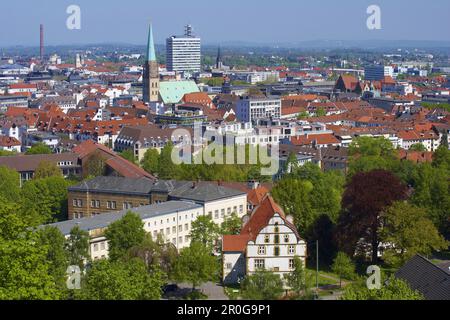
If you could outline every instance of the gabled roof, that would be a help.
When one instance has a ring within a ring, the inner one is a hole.
[[[121,157],[111,150],[105,146],[94,142],[91,140],[87,140],[72,149],[73,152],[79,155],[79,157],[83,160],[87,157],[98,151],[106,158],[106,165],[115,171],[120,175],[127,178],[139,178],[143,177],[151,179],[156,181],[155,177],[148,173],[143,169],[131,162]]]
[[[243,227],[240,235],[223,236],[223,252],[245,252],[249,241],[255,241],[262,229],[266,227],[275,214],[278,214],[284,221],[286,225],[294,232],[298,239],[302,239],[301,238],[295,226],[287,220],[285,214],[281,208],[273,199],[270,195],[267,195],[258,207],[254,211],[248,222]]]
[[[395,277],[403,280],[407,282],[411,288],[418,291],[424,295],[425,299],[430,300],[450,300],[450,273],[436,265],[427,259],[419,255],[416,255],[395,273]]]

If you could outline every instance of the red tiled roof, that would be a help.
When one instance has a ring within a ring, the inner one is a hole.
[[[73,148],[72,151],[77,154],[82,160],[96,151],[100,151],[107,158],[106,165],[108,166],[121,175],[121,176],[129,178],[138,178],[145,177],[154,180],[156,178],[141,168],[127,160],[121,157],[111,150],[105,146],[94,142],[92,140],[88,140]]]
[[[241,234],[249,234],[249,240],[255,240],[260,231],[267,225],[276,212],[283,218],[285,218],[284,212],[279,205],[275,203],[275,202],[271,196],[267,196],[255,210],[247,224],[242,228]]]
[[[0,146],[4,147],[21,146],[21,142],[15,138],[14,137],[4,136],[0,136]]]
[[[9,89],[37,89],[37,85],[35,84],[30,84],[20,83],[16,83],[18,84],[13,84],[9,85]]]
[[[223,236],[223,245],[222,243],[223,252],[245,252],[249,239],[248,235],[227,235]]]
[[[269,190],[263,186],[261,186],[248,192],[247,197],[247,201],[253,205],[256,206],[260,204],[264,198],[269,192]]]
[[[425,152],[417,151],[405,150],[401,149],[398,153],[398,157],[402,160],[406,160],[411,161],[415,163],[431,163],[433,160],[433,152]]]
[[[326,145],[339,144],[340,142],[336,137],[331,134],[316,134],[312,135],[309,135],[294,137],[291,138],[291,143],[294,145],[309,145],[315,142],[319,145]]]

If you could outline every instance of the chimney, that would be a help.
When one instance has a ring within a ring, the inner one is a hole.
[[[44,26],[42,23],[40,26],[40,60],[42,61],[44,58]]]

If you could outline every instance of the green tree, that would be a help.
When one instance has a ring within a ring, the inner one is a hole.
[[[43,179],[51,177],[63,177],[62,172],[60,168],[55,164],[51,162],[47,161],[42,161],[39,165],[36,170],[33,178],[36,179]]]
[[[44,245],[39,245],[39,236],[23,222],[23,220],[18,213],[20,209],[17,204],[13,204],[0,197],[0,300],[50,300],[59,299],[61,296],[54,279],[49,272],[50,268],[47,258],[49,249]]]
[[[344,253],[342,252],[338,252],[338,253],[332,264],[331,268],[333,272],[339,276],[340,283],[340,287],[342,287],[342,278],[350,280],[354,278],[355,274],[355,266],[351,259]]]
[[[76,298],[80,300],[160,300],[162,291],[160,290],[164,284],[162,280],[163,277],[160,271],[156,270],[149,274],[146,266],[142,260],[138,259],[134,259],[126,262],[102,260],[94,262],[82,282],[82,288],[81,292],[76,292]]]
[[[357,283],[348,286],[344,289],[344,293],[341,299],[344,300],[424,300],[424,296],[417,291],[410,288],[408,284],[403,280],[392,277],[388,280],[388,284],[384,286],[379,290],[369,290],[366,285],[365,281],[360,281]]]
[[[327,111],[323,108],[321,107],[317,109],[316,112],[316,117],[322,117],[327,115]]]
[[[2,197],[6,200],[13,202],[18,202],[20,198],[21,193],[20,184],[20,176],[18,172],[9,168],[5,166],[0,166],[0,197]]]
[[[411,198],[411,203],[427,210],[428,217],[432,220],[435,225],[446,238],[450,239],[449,221],[450,215],[450,187],[449,172],[445,167],[445,165],[435,166],[425,163],[426,164],[417,165],[412,173],[411,184],[414,188],[414,192]]]
[[[54,222],[58,220],[61,221],[67,219],[67,204],[68,192],[67,188],[73,183],[66,180],[62,177],[54,176],[36,180],[32,180],[25,183],[22,189],[22,200],[24,211],[24,219],[28,220],[30,224],[36,226],[42,224]]]
[[[146,172],[153,174],[157,174],[159,166],[158,168],[159,159],[160,155],[156,149],[148,149],[144,155],[144,157],[141,162],[141,165]]]
[[[159,158],[158,167],[158,178],[168,180],[177,178],[179,173],[179,169],[178,166],[173,163],[172,158],[172,152],[174,147],[172,143],[170,142],[161,150],[161,154]]]
[[[146,234],[144,239],[141,244],[137,245],[133,247],[128,251],[127,260],[138,258],[142,259],[147,266],[149,270],[159,269],[166,275],[170,278],[172,274],[174,265],[177,257],[178,257],[178,251],[175,246],[171,243],[166,243],[162,235],[159,235],[157,239],[154,240],[150,234]]]
[[[78,225],[71,230],[68,240],[66,240],[65,247],[69,257],[69,265],[75,265],[79,266],[81,270],[83,270],[86,262],[90,260],[89,251],[90,240],[88,232],[81,230]]]
[[[311,291],[309,289],[311,286],[311,276],[305,267],[305,262],[298,257],[294,257],[294,270],[285,276],[286,282],[294,294],[295,294],[296,298],[311,299],[312,295]]]
[[[279,275],[268,271],[260,270],[245,278],[241,285],[241,294],[244,299],[249,300],[276,300],[280,298],[284,292],[283,287],[283,282]]]
[[[93,154],[89,156],[86,160],[83,161],[83,178],[92,177],[104,176],[106,169],[106,161],[104,157],[99,153],[101,152],[94,152]]]
[[[433,167],[440,168],[442,168],[446,170],[449,175],[450,173],[450,151],[448,147],[448,145],[442,144],[436,151],[433,156]],[[446,138],[445,141],[447,140]]]
[[[39,246],[44,246],[48,247],[47,255],[46,259],[49,265],[48,268],[48,272],[53,278],[58,287],[62,291],[66,289],[66,271],[69,265],[69,259],[67,251],[65,249],[65,244],[66,240],[63,234],[55,227],[48,226],[43,228],[38,231],[39,242]]]
[[[385,212],[383,216],[384,220],[383,227],[381,231],[381,240],[385,243],[391,244],[393,246],[386,249],[383,256],[383,260],[391,265],[398,266],[402,265],[417,254],[428,255],[434,251],[448,248],[448,244],[440,234],[430,219],[428,219],[425,209],[419,208],[411,205],[405,202],[396,202],[389,208]]]
[[[311,202],[310,195],[314,187],[310,181],[299,180],[297,179],[287,178],[282,180],[276,185],[272,191],[272,194],[276,202],[282,206],[286,214],[294,217],[296,226],[300,230],[308,230],[313,224],[316,218],[317,218],[316,213],[312,206]]]
[[[214,222],[210,216],[207,216],[199,216],[192,224],[191,232],[190,237],[191,235],[191,241],[198,242],[202,244],[206,247],[210,249],[211,253],[219,237],[220,230],[218,225]]]
[[[411,151],[413,151],[426,152],[427,150],[423,144],[421,143],[416,143],[418,144],[414,144],[408,149]]]
[[[51,154],[52,152],[51,148],[49,146],[44,143],[38,143],[34,145],[31,148],[26,151],[26,155],[36,155]]]
[[[126,150],[119,153],[119,157],[120,156],[125,159],[131,162],[132,163],[136,164],[136,160],[132,150]]]
[[[15,154],[17,153],[10,151],[4,150],[0,150],[0,157],[11,156],[17,155]]]
[[[223,235],[236,235],[240,234],[242,227],[242,219],[235,213],[233,213],[230,217],[226,217],[220,228],[220,233]]]
[[[146,233],[144,229],[144,224],[139,216],[130,211],[119,220],[111,224],[104,234],[109,242],[109,256],[112,261],[117,260],[126,256],[128,250],[143,243]]]
[[[387,139],[383,137],[378,138],[366,137],[359,137],[353,141],[349,148],[349,154],[351,157],[349,161],[349,175],[350,177],[359,172],[368,172],[377,169],[390,169],[393,163],[396,159],[395,151],[391,142]]]
[[[215,279],[218,271],[218,260],[211,253],[209,248],[203,244],[198,242],[192,242],[190,246],[181,250],[180,256],[177,259],[174,268],[173,275],[175,280],[181,282],[187,282],[192,284],[193,292],[199,286],[204,283]]]

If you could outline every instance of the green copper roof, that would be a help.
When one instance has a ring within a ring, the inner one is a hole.
[[[156,56],[154,42],[152,27],[152,24],[150,24],[149,27],[148,39],[147,46],[147,61],[156,61]]]
[[[199,92],[199,88],[194,81],[164,81],[160,83],[160,95],[162,99],[165,104],[175,104],[180,102],[185,94],[190,93]]]

